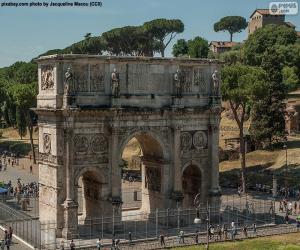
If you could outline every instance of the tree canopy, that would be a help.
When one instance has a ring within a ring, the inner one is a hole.
[[[201,37],[198,36],[193,39],[187,41],[183,39],[180,39],[174,44],[173,49],[173,54],[175,57],[182,56],[188,56],[192,58],[207,58],[209,49],[208,45],[208,41]]]
[[[169,19],[159,18],[161,19],[157,19],[147,22],[143,23],[143,28],[149,32],[150,36],[158,43],[158,47],[162,57],[164,57],[166,48],[169,44],[175,37],[178,33],[182,33],[184,30],[184,25],[182,21],[178,19],[173,19],[167,20]]]
[[[224,31],[228,31],[230,35],[230,40],[232,43],[233,34],[235,33],[239,33],[247,27],[247,22],[245,18],[240,16],[228,16],[221,18],[219,21],[214,24],[214,30],[215,32]]]
[[[266,83],[267,75],[265,71],[258,67],[254,67],[243,65],[238,63],[238,64],[230,66],[225,66],[222,70],[222,86],[221,84],[222,97],[224,101],[228,101],[232,110],[234,117],[239,129],[240,152],[241,166],[242,172],[241,179],[243,192],[247,191],[246,190],[246,165],[244,137],[244,133],[243,131],[247,113],[249,114],[251,108],[254,101],[263,97],[267,87]]]

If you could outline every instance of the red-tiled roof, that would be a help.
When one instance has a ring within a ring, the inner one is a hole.
[[[232,47],[240,44],[239,42],[235,42],[221,41],[212,41],[211,40],[210,45],[214,45],[216,47],[225,47],[230,48]]]
[[[250,18],[257,12],[261,14],[262,15],[269,15],[270,13],[269,9],[256,9],[250,16]],[[276,14],[279,15],[284,15],[282,14]]]

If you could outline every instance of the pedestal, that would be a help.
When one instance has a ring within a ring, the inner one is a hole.
[[[77,212],[78,208],[78,204],[72,200],[66,200],[63,205],[64,207],[64,220],[65,222],[64,227],[62,233],[63,238],[68,239],[73,239],[77,237],[78,237],[78,216]]]

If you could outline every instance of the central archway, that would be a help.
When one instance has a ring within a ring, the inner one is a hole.
[[[124,151],[127,151],[128,144],[131,145],[132,141],[136,142],[140,148],[140,151],[138,156],[138,160],[140,164],[140,168],[139,173],[141,177],[140,180],[135,180],[140,182],[140,185],[133,184],[135,187],[140,186],[137,188],[139,192],[138,196],[140,200],[140,204],[136,208],[143,212],[149,212],[152,210],[163,206],[163,195],[164,189],[163,185],[164,181],[165,161],[164,145],[160,138],[153,133],[149,131],[145,132],[134,132],[123,141],[120,152],[123,157],[120,161],[124,161]],[[135,190],[131,189],[126,186],[126,182],[123,181],[122,189],[123,205],[126,209],[127,197],[133,197],[137,194],[127,194]],[[128,151],[127,154],[127,165],[132,165],[128,161]],[[136,155],[134,157],[136,160]]]

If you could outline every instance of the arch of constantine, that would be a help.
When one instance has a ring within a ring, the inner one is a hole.
[[[142,211],[149,211],[155,209],[174,208],[179,204],[183,207],[192,207],[194,198],[200,192],[203,203],[208,199],[212,202],[218,199],[220,192],[218,181],[218,150],[220,113],[219,76],[220,62],[206,59],[183,59],[128,57],[118,57],[83,55],[55,55],[38,58],[39,87],[38,102],[35,110],[39,117],[39,167],[40,197],[39,204],[40,218],[42,222],[52,221],[56,223],[57,235],[67,238],[74,236],[78,229],[78,182],[82,184],[83,208],[82,217],[91,217],[112,216],[112,213],[120,213],[122,208],[121,183],[121,173],[122,153],[126,144],[135,136],[142,148]]]

